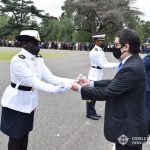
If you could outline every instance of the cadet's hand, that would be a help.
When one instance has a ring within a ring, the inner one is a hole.
[[[58,93],[62,93],[66,90],[65,87],[58,86],[54,86],[53,91],[54,94]]]
[[[74,91],[79,91],[79,88],[82,86],[77,83],[75,81],[74,84],[73,84],[71,89]]]
[[[67,90],[71,89],[72,85],[74,84],[74,80],[69,80],[64,82],[63,81],[60,85],[63,89],[64,87],[66,91]]]

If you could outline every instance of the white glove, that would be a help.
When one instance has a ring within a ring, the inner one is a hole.
[[[74,82],[74,80],[67,80],[69,81],[65,81],[60,84],[60,87],[64,88],[66,90],[72,89],[71,88]]]
[[[56,94],[59,93],[63,93],[66,89],[64,87],[58,86],[54,86],[53,91],[52,93]]]

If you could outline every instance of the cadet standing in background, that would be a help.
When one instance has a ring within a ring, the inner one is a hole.
[[[105,34],[101,34],[103,35],[95,35],[91,37],[94,39],[95,46],[94,47],[89,54],[90,58],[91,66],[88,75],[88,79],[94,81],[102,80],[103,76],[103,69],[106,68],[117,68],[118,64],[119,63],[112,63],[107,61],[105,54],[103,50],[103,49],[105,45]],[[95,109],[95,105],[96,101],[92,101],[88,100],[90,101],[86,101],[86,114],[88,118],[95,120],[100,120],[98,119],[102,116],[98,114],[97,113]]]

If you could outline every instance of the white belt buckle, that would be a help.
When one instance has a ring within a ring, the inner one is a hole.
[[[34,92],[35,88],[34,89],[32,86],[31,91]]]
[[[18,88],[20,84],[20,82],[18,82],[15,87],[15,89],[19,89]]]

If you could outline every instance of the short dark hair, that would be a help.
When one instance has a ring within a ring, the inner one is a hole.
[[[129,44],[129,52],[133,54],[136,54],[140,52],[140,44],[141,44],[139,35],[134,30],[127,28],[125,29],[124,29],[120,31],[116,34],[116,38],[117,36],[120,40],[120,43],[123,47],[125,44]]]

